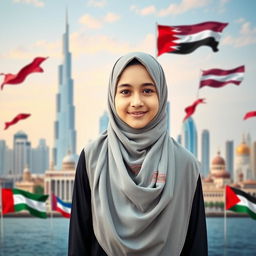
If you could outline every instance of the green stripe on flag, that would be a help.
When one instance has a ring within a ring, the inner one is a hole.
[[[238,204],[229,209],[230,210],[237,212],[243,213],[247,213],[248,214],[254,219],[256,219],[256,213],[252,211],[247,207],[242,205],[238,205]]]
[[[19,194],[24,196],[25,197],[38,201],[45,202],[47,200],[48,196],[48,195],[35,194],[22,190],[14,188],[13,190],[13,194]]]
[[[29,211],[31,215],[41,218],[47,218],[47,216],[46,212],[41,212],[34,209],[30,207],[26,204],[18,204],[14,205],[15,212],[16,211],[28,210]]]

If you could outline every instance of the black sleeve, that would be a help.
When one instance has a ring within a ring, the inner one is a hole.
[[[207,256],[208,254],[208,249],[207,234],[206,223],[204,203],[202,189],[201,180],[200,176],[198,179],[197,186],[194,197],[193,202],[190,218],[188,230],[184,246],[182,251],[181,256]]]

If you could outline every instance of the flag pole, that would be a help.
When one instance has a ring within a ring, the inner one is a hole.
[[[227,239],[227,218],[226,203],[226,186],[225,184],[224,191],[224,256],[226,255],[226,251]]]
[[[0,190],[1,206],[1,222],[0,220],[1,226],[1,237],[0,241],[1,239],[0,243],[2,248],[3,248],[4,242],[4,227],[3,212],[3,206],[2,191],[2,185],[0,182]]]

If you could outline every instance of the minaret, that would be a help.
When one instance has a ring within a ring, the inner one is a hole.
[[[58,81],[59,85],[58,92],[56,96],[56,118],[54,130],[54,146],[53,151],[55,168],[58,170],[62,168],[62,161],[69,151],[74,155],[76,155],[76,142],[75,119],[75,108],[73,104],[73,80],[71,77],[71,54],[69,51],[69,33],[68,16],[66,12],[66,25],[65,32],[63,36],[63,64],[59,65],[58,74],[59,72]]]

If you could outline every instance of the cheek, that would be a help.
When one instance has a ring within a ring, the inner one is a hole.
[[[115,99],[115,108],[118,115],[119,117],[121,113],[122,115],[122,112],[125,106],[125,104],[124,99],[123,101],[120,97],[116,96]]]

